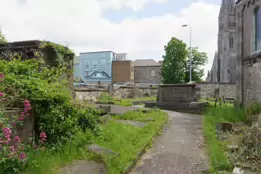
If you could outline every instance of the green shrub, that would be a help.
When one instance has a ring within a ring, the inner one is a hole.
[[[8,107],[20,107],[23,99],[28,99],[31,103],[36,119],[36,125],[35,130],[37,135],[42,131],[46,132],[48,137],[48,142],[55,142],[65,140],[72,137],[79,129],[84,129],[88,128],[94,130],[99,120],[99,113],[98,111],[87,106],[77,106],[74,102],[70,88],[70,82],[63,76],[67,72],[66,67],[61,66],[59,67],[45,67],[40,60],[30,60],[22,61],[14,59],[10,61],[0,60],[0,73],[6,74],[4,83],[2,83],[4,92],[10,96],[7,103]]]
[[[113,102],[114,101],[112,96],[108,93],[106,92],[102,92],[104,93],[101,93],[98,99],[99,102]]]

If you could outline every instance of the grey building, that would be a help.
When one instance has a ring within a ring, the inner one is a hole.
[[[161,82],[161,64],[158,62],[152,59],[140,59],[134,61],[134,82],[137,83],[143,83],[156,84],[160,84]]]
[[[235,4],[234,0],[222,0],[222,2],[219,15],[219,20],[218,41],[218,50],[216,54],[215,55],[214,61],[211,69],[210,74],[212,74],[211,78],[207,79],[212,82],[235,83],[236,81],[235,75],[236,71],[236,40],[235,36],[236,30],[235,9]]]

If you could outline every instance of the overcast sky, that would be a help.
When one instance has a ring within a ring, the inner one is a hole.
[[[68,44],[76,53],[83,52],[109,50],[117,52],[124,52],[128,53],[128,58],[134,60],[152,58],[158,60],[162,59],[164,52],[164,45],[169,41],[171,37],[176,37],[188,43],[189,39],[189,29],[180,27],[183,23],[192,25],[192,47],[199,47],[200,51],[208,52],[208,64],[205,69],[205,71],[211,68],[215,50],[217,49],[218,14],[221,0],[202,0],[198,1],[194,0],[0,0],[1,7],[0,14],[0,26],[5,37],[10,41],[39,39],[51,41],[62,44]]]

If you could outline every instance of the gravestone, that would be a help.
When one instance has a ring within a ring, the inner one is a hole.
[[[178,111],[189,111],[189,112],[193,111],[197,112],[203,109],[206,105],[203,103],[197,102],[196,88],[196,84],[171,84],[167,85],[159,85],[157,99],[156,107],[163,109]]]

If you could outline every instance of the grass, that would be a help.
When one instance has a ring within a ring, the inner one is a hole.
[[[243,109],[235,109],[232,105],[226,104],[228,105],[222,105],[221,107],[217,106],[217,107],[210,106],[204,114],[204,118],[203,122],[204,128],[203,130],[205,138],[207,144],[210,157],[211,168],[211,172],[213,173],[217,173],[217,171],[228,170],[232,170],[232,166],[233,167],[231,162],[228,158],[226,154],[226,148],[225,143],[217,139],[216,132],[216,123],[221,122],[229,122],[233,123],[240,122],[244,122],[246,121],[246,117],[245,110]]]
[[[78,132],[75,136],[75,140],[72,140],[69,144],[57,145],[54,147],[46,147],[46,151],[40,151],[42,150],[36,151],[34,150],[30,153],[29,160],[30,158],[28,167],[24,173],[27,174],[54,174],[59,173],[60,168],[65,165],[70,163],[74,160],[83,160],[94,159],[98,161],[99,157],[87,151],[86,144],[87,144],[91,143],[93,135],[89,132]]]
[[[121,117],[115,117],[107,123],[101,126],[101,128],[97,135],[95,135],[88,131],[84,133],[80,132],[76,134],[74,139],[68,144],[52,147],[47,147],[45,151],[40,151],[32,153],[29,157],[30,161],[27,170],[23,173],[28,174],[53,174],[58,173],[61,167],[75,160],[89,160],[93,159],[101,161],[105,163],[107,170],[109,174],[119,174],[125,171],[130,164],[137,158],[137,154],[153,141],[153,137],[160,133],[164,124],[167,122],[167,113],[161,111],[157,109],[155,109],[148,113],[143,113],[140,111],[131,111],[126,113]],[[97,156],[87,151],[87,145],[92,143],[95,143],[112,150],[120,154],[119,156]],[[145,121],[149,118],[153,118],[144,128],[140,128],[116,122],[117,119],[123,119]]]
[[[100,145],[104,147],[108,148],[120,154],[119,156],[115,157],[108,157],[104,159],[109,174],[119,174],[125,171],[127,167],[131,165],[133,161],[137,158],[138,153],[144,149],[147,145],[153,141],[153,137],[157,135],[162,129],[162,126],[166,123],[167,119],[167,114],[159,110],[154,110],[153,112],[145,114],[141,112],[135,111],[131,111],[123,115],[123,119],[134,120],[143,120],[147,118],[151,118],[155,119],[148,124],[148,125],[143,128],[140,128],[115,122],[115,120],[110,121],[105,125],[103,125],[103,131],[101,135],[96,138],[95,142]],[[114,118],[119,120],[119,117]]]

